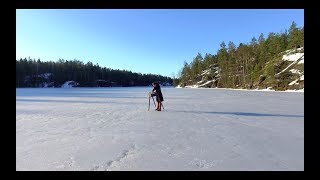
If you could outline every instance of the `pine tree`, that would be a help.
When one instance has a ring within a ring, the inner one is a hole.
[[[303,45],[302,42],[303,42],[302,38],[299,34],[299,29],[297,28],[297,24],[293,21],[289,29],[289,36],[288,47],[289,49],[296,48]]]
[[[230,64],[229,62],[229,67],[227,71],[228,71],[228,76],[232,77],[231,78],[231,84],[234,89],[235,87],[235,82],[236,84],[235,79],[236,65],[237,67],[236,63],[236,59],[235,56],[236,48],[235,44],[231,41],[229,41],[228,46],[228,53],[230,57],[229,60]]]
[[[203,69],[202,68],[203,66],[202,65],[203,61],[202,63],[203,59],[202,56],[199,52],[196,57],[193,60],[191,64],[191,79],[194,83],[195,82],[199,81],[198,77],[201,73]]]
[[[189,83],[190,81],[188,80],[192,80],[190,78],[191,71],[190,66],[186,61],[184,61],[184,65],[181,72],[181,82],[183,87],[190,84]]]
[[[220,76],[219,81],[218,83],[219,87],[227,87],[228,83],[228,63],[227,65],[228,59],[228,53],[227,51],[225,42],[223,41],[220,45],[220,49],[218,50],[217,55],[218,64],[220,68]]]

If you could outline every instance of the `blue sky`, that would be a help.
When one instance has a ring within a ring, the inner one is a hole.
[[[242,9],[233,9],[229,10],[219,9],[120,9],[46,9],[22,10],[16,9],[16,58],[39,58],[43,61],[55,61],[59,59],[72,60],[76,59],[86,63],[90,61],[103,67],[129,70],[134,72],[158,74],[166,76],[177,76],[183,65],[184,60],[190,63],[197,54],[201,53],[204,58],[205,53],[216,54],[222,41],[227,42],[232,41],[237,45],[250,42],[253,37],[257,38],[262,32],[265,38],[271,32],[279,33],[289,29],[292,21],[296,22],[298,27],[304,26],[304,9],[298,9],[273,9],[264,10]]]

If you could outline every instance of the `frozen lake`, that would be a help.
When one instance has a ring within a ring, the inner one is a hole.
[[[304,170],[304,93],[285,92],[251,91],[216,89],[187,89],[162,87],[164,99],[164,111],[156,112],[152,100],[149,112],[147,93],[153,88],[149,87],[134,87],[132,88],[72,88],[68,89],[60,88],[16,88],[16,170],[96,170],[101,171],[112,170],[191,170],[244,171],[269,170],[275,171],[282,170]]]

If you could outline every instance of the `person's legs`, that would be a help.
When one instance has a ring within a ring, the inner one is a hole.
[[[156,97],[157,105],[156,110],[158,110],[159,111],[161,107],[159,106],[160,104],[160,100],[158,94]]]
[[[157,110],[160,111],[161,111],[161,103],[162,102],[158,101],[157,106]]]
[[[158,110],[159,107],[158,104],[159,106],[158,102],[158,100],[156,104],[156,109],[154,110]]]

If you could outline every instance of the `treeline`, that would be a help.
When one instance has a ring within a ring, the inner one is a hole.
[[[16,87],[59,87],[67,81],[74,81],[80,84],[79,87],[100,87],[119,86],[123,87],[134,86],[146,86],[150,85],[153,81],[159,81],[162,83],[172,84],[172,78],[153,74],[147,74],[135,73],[130,71],[124,70],[115,70],[104,67],[100,67],[98,64],[94,65],[91,61],[85,64],[78,60],[66,60],[60,59],[56,62],[52,61],[43,62],[38,59],[38,60],[27,58],[16,60]]]
[[[280,71],[280,66],[270,66],[270,68],[265,69],[266,65],[271,61],[278,58],[279,54],[289,49],[299,48],[304,46],[304,27],[298,28],[295,22],[292,22],[290,28],[281,33],[269,33],[266,40],[262,32],[257,40],[254,36],[249,44],[241,43],[237,46],[230,40],[227,45],[224,41],[220,45],[220,47],[215,55],[208,53],[203,57],[199,52],[191,63],[184,62],[184,65],[180,72],[179,83],[181,86],[192,85],[201,80],[200,76],[204,71],[208,70],[207,80],[211,80],[217,78],[213,86],[229,88],[249,88],[254,86],[265,79],[268,76],[273,76]],[[279,80],[276,79],[272,79],[274,86],[279,88]],[[282,77],[275,77],[281,80]],[[283,76],[288,75],[284,73]]]

